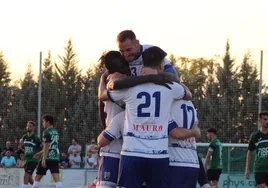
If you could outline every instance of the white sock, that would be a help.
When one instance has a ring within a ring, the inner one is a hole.
[[[63,186],[62,182],[56,182],[56,188],[63,188]]]
[[[33,186],[33,188],[39,188],[40,184],[40,182],[34,181]]]
[[[28,188],[28,184],[22,184],[22,188]]]

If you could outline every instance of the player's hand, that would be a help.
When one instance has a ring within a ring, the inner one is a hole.
[[[250,174],[249,171],[246,170],[245,174],[245,178],[248,179],[250,178]]]
[[[39,155],[41,154],[38,153],[34,154],[33,158],[36,159],[37,159],[41,156]]]
[[[106,80],[109,74],[110,73],[106,70],[101,76],[102,79],[105,80]]]
[[[46,168],[46,160],[42,160],[42,167],[45,168]]]
[[[160,74],[156,75],[150,75],[151,79],[150,77],[151,82],[155,84],[164,86],[168,88],[168,89],[172,89],[171,88],[168,84],[173,84],[173,77],[171,75],[163,74]]]
[[[200,128],[196,125],[194,125],[193,129],[195,132],[195,138],[201,138],[201,133]]]
[[[118,73],[120,72],[116,72],[112,74],[109,74],[106,80],[109,81],[124,77],[126,77],[126,75],[124,74]]]

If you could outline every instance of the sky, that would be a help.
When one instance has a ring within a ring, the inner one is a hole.
[[[43,58],[47,57],[48,50],[52,51],[52,59],[59,63],[58,55],[63,55],[67,42],[71,37],[79,64],[79,68],[85,72],[92,64],[96,63],[102,52],[106,50],[117,50],[116,37],[119,32],[126,29],[130,29],[134,31],[141,44],[150,44],[159,46],[169,54],[195,58],[202,57],[210,58],[216,55],[224,56],[227,38],[231,46],[231,56],[235,57],[237,65],[241,62],[245,53],[249,51],[252,55],[252,60],[256,63],[258,70],[260,65],[260,51],[263,50],[263,81],[268,84],[268,74],[264,73],[268,71],[268,27],[267,23],[268,17],[268,1],[264,0],[253,1],[245,0],[226,0],[222,1],[216,0],[167,0],[163,1],[157,0],[75,0],[13,0],[7,1],[1,0],[0,47],[9,66],[13,79],[22,79],[30,63],[36,77],[39,71],[39,55],[42,51]]]

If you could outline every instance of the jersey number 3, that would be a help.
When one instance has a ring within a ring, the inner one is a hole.
[[[152,98],[154,99],[155,103],[154,117],[159,117],[160,111],[160,96],[161,96],[159,91],[156,91],[158,92],[154,92],[151,96],[150,94],[146,92],[142,92],[138,93],[137,98],[138,99],[140,99],[145,98],[145,102],[137,106],[137,116],[140,117],[150,117],[151,115],[151,113],[149,112],[143,112],[143,109],[150,107]]]

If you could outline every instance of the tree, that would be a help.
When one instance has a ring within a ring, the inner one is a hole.
[[[219,84],[219,91],[218,96],[219,104],[221,107],[219,109],[220,121],[222,122],[214,126],[224,133],[223,137],[227,138],[235,132],[235,126],[237,125],[236,116],[237,118],[237,113],[239,109],[238,101],[239,97],[239,86],[236,74],[237,70],[233,70],[235,63],[234,59],[230,57],[230,47],[229,40],[227,40],[226,45],[226,50],[225,55],[223,58],[223,65],[222,67],[219,63],[217,70],[217,77]],[[235,136],[231,138],[223,140],[226,142],[235,142]]]

